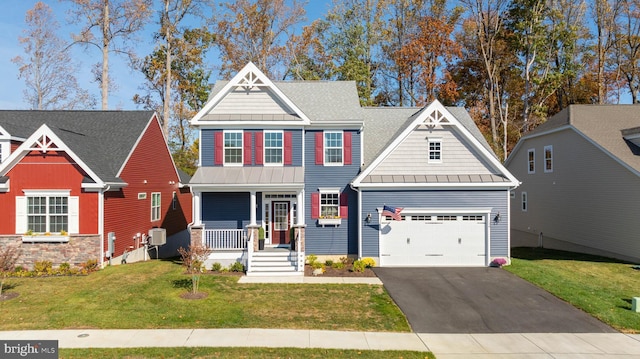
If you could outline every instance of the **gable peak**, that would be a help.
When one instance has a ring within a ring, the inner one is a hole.
[[[60,151],[64,149],[57,145],[51,137],[48,134],[44,133],[42,135],[36,138],[30,146],[28,150],[39,151],[45,153],[48,151]]]
[[[438,109],[434,109],[428,116],[426,116],[422,124],[426,126],[427,128],[432,129],[438,126],[443,125],[452,125],[451,121],[443,114],[443,112]]]

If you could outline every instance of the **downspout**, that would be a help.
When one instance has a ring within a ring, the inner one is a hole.
[[[106,185],[106,188],[103,188],[99,193],[99,214],[98,218],[99,222],[98,224],[100,243],[100,267],[103,268],[105,263],[104,260],[105,247],[104,246],[104,217],[105,213],[104,208],[104,194],[111,189],[111,185]]]

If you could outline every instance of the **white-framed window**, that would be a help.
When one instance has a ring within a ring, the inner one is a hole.
[[[440,139],[429,139],[428,146],[429,146],[428,155],[428,162],[431,163],[441,163],[442,161],[442,140]]]
[[[320,218],[339,218],[340,212],[339,204],[340,204],[340,189],[320,189]]]
[[[240,130],[236,131],[223,131],[224,141],[224,164],[242,165],[243,161],[243,132]]]
[[[283,145],[283,131],[264,131],[264,165],[283,165],[283,152],[284,154]]]
[[[528,152],[528,174],[534,174],[535,172],[535,149],[529,149]]]
[[[522,192],[521,195],[521,209],[523,212],[527,212],[528,208],[528,197],[527,192]]]
[[[79,200],[77,196],[70,196],[70,190],[24,190],[25,196],[16,196],[16,233],[22,234],[27,233],[36,234],[75,233],[79,233],[79,223],[78,216]]]
[[[68,233],[68,196],[27,196],[27,228],[35,233],[41,233],[50,232],[58,233],[63,231]]]
[[[151,194],[151,221],[159,221],[161,216],[161,193],[159,192],[154,192],[152,193]]]
[[[343,165],[343,156],[344,152],[343,145],[343,131],[324,131],[324,165]]]
[[[553,172],[553,145],[549,145],[544,147],[544,172],[547,173]]]

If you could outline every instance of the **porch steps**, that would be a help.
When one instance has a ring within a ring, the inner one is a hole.
[[[254,252],[251,261],[250,272],[247,272],[247,276],[303,276],[305,273],[296,271],[296,254],[287,250],[267,250]]]

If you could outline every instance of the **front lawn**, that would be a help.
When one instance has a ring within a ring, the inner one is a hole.
[[[315,349],[282,348],[199,348],[145,348],[111,349],[60,349],[60,359],[81,359],[128,358],[198,358],[202,359],[215,358],[311,358],[337,358],[388,359],[394,358],[403,359],[431,359],[435,358],[432,353],[411,351],[383,351],[361,350]]]
[[[183,299],[179,296],[187,291],[191,282],[181,266],[176,262],[155,260],[146,262],[109,267],[86,276],[34,278],[10,278],[6,281],[10,288],[6,293],[17,292],[18,297],[0,302],[0,330],[89,328],[102,329],[199,328],[269,328],[409,332],[410,328],[403,314],[393,302],[382,286],[369,285],[255,284],[237,284],[238,277],[221,275],[201,275],[200,291],[208,293],[207,298],[195,300]]]
[[[512,253],[512,265],[503,267],[507,270],[547,291],[592,315],[616,329],[626,333],[640,333],[640,313],[631,311],[633,297],[640,297],[640,270],[633,269],[634,265],[608,258],[560,251],[536,248],[513,248]]]

